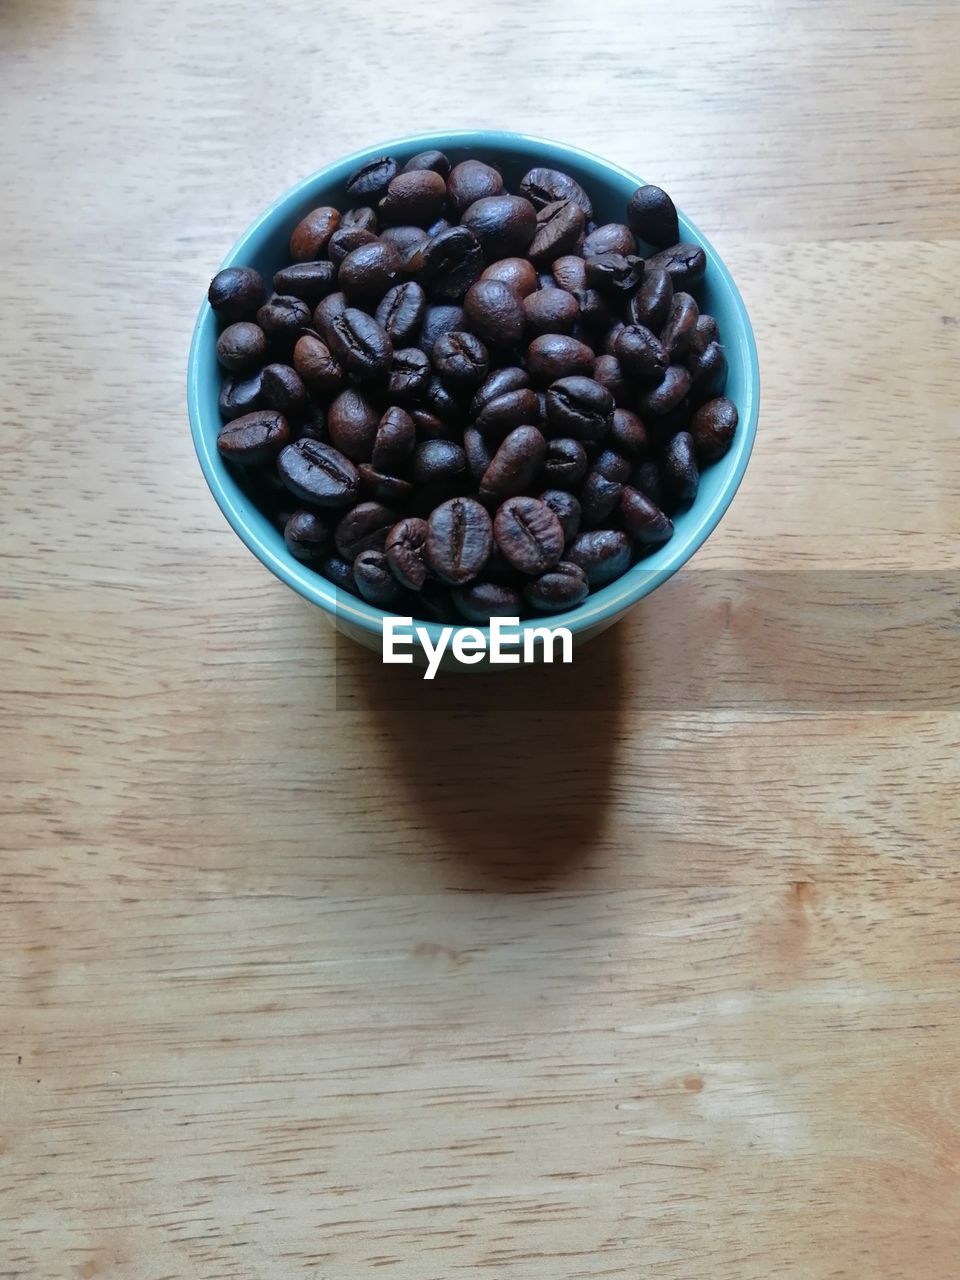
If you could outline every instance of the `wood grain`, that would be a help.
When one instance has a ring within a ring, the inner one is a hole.
[[[960,477],[958,454],[960,215],[960,13],[950,0],[637,5],[534,3],[191,5],[185,0],[0,0],[0,226],[2,666],[0,789],[0,1279],[5,1280],[354,1280],[380,1272],[405,1280],[491,1274],[546,1280],[614,1277],[956,1280],[960,1251],[960,1020],[957,1015]],[[204,285],[233,238],[281,188],[341,153],[400,132],[478,124],[522,128],[592,148],[668,187],[732,265],[757,327],[764,381],[760,436],[746,481],[723,525],[689,567],[565,669],[422,683],[340,639],[242,550],[205,491],[186,431],[183,384],[189,334]]]

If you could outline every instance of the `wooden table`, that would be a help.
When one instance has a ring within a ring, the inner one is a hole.
[[[0,277],[3,717],[0,1104],[0,1276],[5,1280],[352,1280],[509,1276],[529,1280],[955,1277],[960,1273],[960,881],[957,874],[960,303],[960,12],[953,0],[677,4],[409,3],[236,5],[225,0],[0,0]],[[764,380],[760,435],[746,483],[721,528],[688,568],[566,669],[424,683],[349,644],[246,554],[205,491],[185,426],[184,369],[192,323],[209,276],[232,239],[279,190],[338,154],[398,132],[475,124],[526,128],[594,149],[669,187],[730,262],[755,321]]]

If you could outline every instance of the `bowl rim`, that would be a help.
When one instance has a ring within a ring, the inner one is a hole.
[[[728,456],[728,478],[711,501],[689,509],[695,519],[680,538],[674,537],[611,584],[591,594],[583,604],[567,612],[520,620],[521,638],[528,629],[566,627],[574,634],[612,622],[666,581],[693,557],[722,520],[742,482],[754,446],[759,412],[760,376],[756,340],[743,298],[722,258],[693,222],[678,208],[682,237],[703,247],[711,271],[729,294],[738,320],[737,333],[724,341],[728,350],[735,345],[745,373],[745,404],[738,404],[739,424]],[[214,317],[208,299],[204,298],[194,327],[188,359],[187,404],[193,442],[205,481],[227,522],[257,559],[295,592],[327,612],[372,634],[382,633],[385,616],[400,616],[365,603],[295,560],[286,550],[281,556],[264,543],[249,523],[231,491],[237,487],[215,447],[216,433],[204,434],[200,390],[202,349]],[[408,135],[370,145],[321,167],[282,193],[247,228],[229,250],[218,269],[246,264],[250,244],[258,240],[265,228],[307,198],[316,184],[341,182],[353,169],[378,156],[398,151],[456,148],[499,148],[506,151],[543,151],[543,163],[560,167],[567,160],[639,186],[645,181],[618,164],[578,147],[518,131],[465,129]],[[447,624],[414,618],[414,626],[424,628],[435,646],[444,630],[467,628],[488,634],[490,628],[466,622]]]

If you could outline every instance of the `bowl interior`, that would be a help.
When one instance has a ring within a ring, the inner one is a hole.
[[[690,221],[680,213],[681,235],[703,246],[709,260],[705,279],[695,291],[702,309],[716,316],[728,361],[727,395],[737,404],[741,422],[728,455],[703,471],[697,499],[690,511],[677,515],[672,539],[614,583],[592,594],[582,606],[526,625],[563,625],[576,633],[611,619],[659,585],[689,559],[717,524],[734,495],[745,470],[756,432],[759,386],[756,347],[744,304],[730,275],[718,255]],[[293,228],[306,212],[320,204],[348,205],[344,182],[359,164],[379,154],[390,153],[402,162],[429,146],[443,149],[454,163],[472,156],[487,160],[502,170],[507,188],[514,190],[527,169],[541,164],[566,170],[585,186],[594,202],[596,222],[624,221],[626,201],[642,179],[606,161],[573,148],[518,134],[477,131],[451,134],[423,135],[383,144],[351,155],[304,180],[270,207],[233,247],[221,266],[251,265],[269,279],[287,260],[286,247]],[[297,562],[288,552],[281,533],[244,492],[218,452],[220,370],[216,358],[217,323],[213,311],[204,300],[196,327],[189,363],[188,400],[193,436],[205,477],[227,519],[251,551],[280,578],[306,598],[364,630],[380,632],[383,612],[334,587],[328,580]],[[426,623],[436,644],[441,624]]]

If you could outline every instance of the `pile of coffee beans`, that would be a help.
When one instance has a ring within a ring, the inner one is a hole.
[[[492,616],[525,616],[569,610],[672,537],[672,516],[696,501],[700,470],[726,453],[738,425],[737,408],[723,394],[727,365],[716,322],[696,301],[707,260],[699,245],[680,242],[676,209],[664,190],[643,185],[630,197],[623,222],[596,223],[590,195],[570,174],[533,167],[510,193],[499,170],[477,158],[453,164],[441,151],[426,151],[401,164],[389,155],[368,162],[346,181],[345,208],[323,206],[308,212],[289,237],[289,264],[274,274],[271,293],[253,268],[226,268],[211,283],[208,298],[222,325],[216,351],[223,370],[219,448],[252,498],[279,526],[295,558],[377,607],[422,619],[485,624]]]

